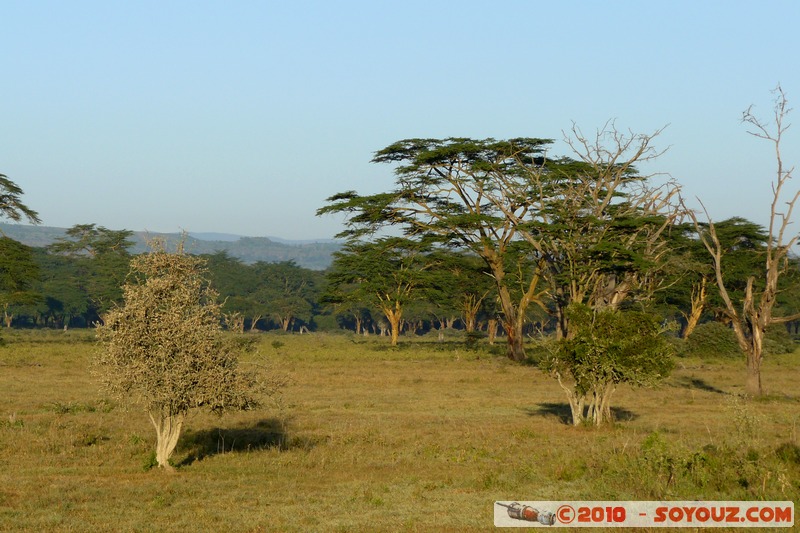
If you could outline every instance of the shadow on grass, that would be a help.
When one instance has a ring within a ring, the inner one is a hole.
[[[214,428],[198,431],[187,430],[181,438],[179,444],[180,450],[185,456],[176,466],[186,466],[210,456],[231,453],[237,453],[276,448],[280,450],[287,450],[299,448],[306,449],[312,448],[319,444],[322,440],[306,437],[290,436],[287,421],[272,418],[258,421],[254,426],[244,426],[229,428]]]
[[[677,381],[677,386],[683,388],[695,389],[718,394],[728,394],[728,393],[709,384],[705,380],[698,378],[683,377]]]
[[[528,416],[557,417],[562,423],[572,425],[572,416],[570,407],[568,403],[544,402],[539,404],[534,408],[525,408],[524,410]],[[612,415],[614,421],[631,421],[636,419],[640,416],[629,410],[619,407],[611,407]]]

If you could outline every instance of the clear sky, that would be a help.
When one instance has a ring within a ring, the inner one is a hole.
[[[650,170],[668,173],[683,185],[685,196],[702,198],[715,220],[738,214],[764,224],[768,215],[774,164],[770,145],[747,134],[740,115],[751,103],[765,119],[772,115],[772,89],[780,82],[791,103],[800,102],[800,2],[759,0],[414,1],[139,1],[135,2],[3,0],[0,4],[0,170],[25,190],[24,200],[51,227],[94,222],[112,229],[213,232],[298,239],[330,238],[341,229],[340,218],[314,216],[329,195],[352,188],[364,194],[387,190],[394,184],[390,167],[368,163],[374,152],[397,140],[413,137],[560,137],[573,121],[590,133],[612,118],[619,127],[647,134],[669,124],[655,145],[670,149]],[[783,148],[786,163],[800,163],[800,110]]]

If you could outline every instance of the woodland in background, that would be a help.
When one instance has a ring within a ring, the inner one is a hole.
[[[464,332],[468,343],[485,337],[491,341],[502,332],[498,297],[484,264],[471,253],[439,249],[402,258],[383,253],[368,256],[364,250],[343,249],[327,271],[305,269],[291,262],[246,264],[224,252],[202,256],[207,262],[210,280],[224,302],[225,328],[237,331],[281,330],[291,332],[348,330],[361,334],[389,335],[389,324],[384,314],[365,293],[351,293],[342,300],[342,286],[333,287],[328,280],[337,281],[343,269],[352,273],[356,259],[363,269],[370,269],[369,278],[374,287],[405,271],[402,262],[414,263],[414,284],[406,284],[400,332],[405,335],[433,334],[437,339],[449,339],[456,330]],[[89,224],[72,227],[68,238],[47,248],[28,247],[6,237],[0,238],[0,300],[5,328],[91,328],[116,304],[121,302],[121,287],[130,269],[129,230],[115,231]],[[689,225],[678,225],[670,232],[671,260],[664,289],[655,292],[651,301],[636,303],[636,308],[651,311],[672,327],[676,337],[690,338],[699,324],[698,336],[710,336],[736,354],[736,343],[727,335],[721,302],[705,252]],[[727,249],[728,281],[732,291],[744,292],[748,276],[760,268],[766,238],[761,227],[740,217],[717,223],[717,234]],[[800,283],[797,259],[793,259],[789,274],[783,278],[776,313],[788,316],[800,310]],[[544,308],[537,306],[528,309],[524,330],[527,335],[555,332],[556,324],[549,301]],[[770,332],[784,346],[800,334],[800,320],[795,320]],[[701,342],[691,343],[692,348],[701,351]],[[719,347],[707,349],[719,353]]]

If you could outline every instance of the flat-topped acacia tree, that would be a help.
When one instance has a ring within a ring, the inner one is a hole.
[[[15,222],[19,222],[23,217],[33,224],[38,224],[41,222],[37,212],[31,209],[21,201],[22,190],[16,183],[12,181],[4,174],[0,174],[0,216],[4,217]]]
[[[570,336],[565,311],[571,303],[584,303],[594,308],[617,308],[624,299],[646,298],[659,283],[658,268],[668,251],[663,235],[679,214],[672,202],[678,188],[674,183],[650,184],[653,175],[641,175],[633,165],[649,163],[661,154],[651,144],[661,130],[649,135],[619,132],[610,122],[593,139],[585,137],[576,126],[566,139],[575,157],[550,157],[547,152],[552,140],[520,137],[508,140],[455,138],[401,140],[377,152],[372,162],[395,165],[396,185],[392,191],[365,196],[351,190],[331,196],[317,214],[344,213],[346,229],[337,236],[351,239],[370,238],[386,229],[402,231],[408,238],[428,238],[447,248],[468,252],[481,259],[494,282],[507,340],[507,357],[518,361],[525,360],[523,328],[533,307],[547,308],[552,301],[560,335]]]
[[[192,408],[207,408],[219,414],[230,409],[248,410],[258,406],[257,394],[274,392],[275,383],[259,379],[256,374],[243,372],[239,367],[237,352],[221,337],[220,308],[215,291],[211,289],[205,277],[204,260],[183,253],[181,245],[175,254],[165,251],[163,243],[155,243],[151,252],[137,256],[132,260],[129,281],[123,286],[124,304],[111,310],[97,330],[102,346],[96,367],[106,389],[117,397],[144,405],[157,434],[156,455],[158,466],[168,470],[172,469],[168,461],[175,448],[187,413]]]

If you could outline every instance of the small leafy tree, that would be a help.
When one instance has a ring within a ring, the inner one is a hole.
[[[673,348],[661,334],[657,318],[649,313],[616,310],[609,308],[594,310],[584,304],[573,304],[567,310],[567,318],[571,321],[572,337],[559,340],[552,355],[543,366],[556,377],[568,397],[574,426],[590,419],[595,426],[611,421],[611,396],[619,384],[626,383],[635,386],[652,386],[669,375],[673,367]],[[588,411],[584,411],[588,401]]]
[[[97,362],[98,371],[106,388],[113,394],[144,405],[157,434],[156,457],[159,467],[171,470],[168,460],[175,449],[185,417],[190,409],[205,407],[218,414],[231,409],[252,409],[258,405],[256,392],[273,392],[278,382],[266,382],[240,370],[236,352],[221,337],[220,317],[221,313],[216,294],[207,284],[203,259],[184,254],[180,245],[177,253],[168,253],[161,244],[156,244],[151,252],[132,259],[130,279],[123,288],[125,304],[115,308],[107,314],[103,325],[98,326],[98,335],[103,347]]]

